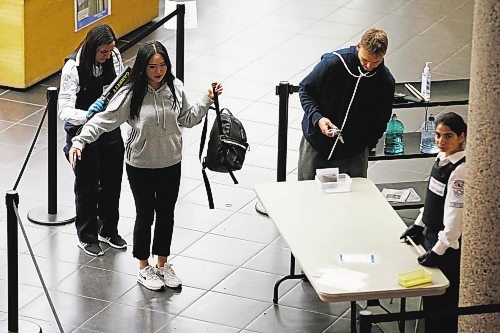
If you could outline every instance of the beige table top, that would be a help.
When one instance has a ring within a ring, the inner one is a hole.
[[[320,298],[324,301],[333,302],[435,295],[443,294],[450,283],[439,269],[425,268],[432,273],[432,283],[410,288],[403,287],[398,283],[397,274],[423,268],[417,261],[418,252],[415,248],[400,241],[399,237],[406,226],[370,179],[354,178],[350,192],[340,193],[324,193],[315,181],[287,182],[256,184],[255,190],[260,201],[275,224]]]

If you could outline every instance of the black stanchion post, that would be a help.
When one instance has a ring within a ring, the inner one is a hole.
[[[185,5],[183,4],[181,5],[177,5],[177,12],[178,10],[177,19],[176,42],[176,75],[184,84],[184,53],[185,31]]]
[[[48,128],[48,207],[40,207],[33,209],[28,212],[28,219],[33,223],[45,225],[59,225],[73,222],[75,218],[75,213],[74,209],[64,208],[62,209],[57,207],[57,105],[58,89],[54,87],[49,87],[47,90],[47,106]]]
[[[48,191],[48,214],[57,214],[57,157],[56,153],[57,141],[57,101],[58,91],[56,87],[52,87],[47,89],[48,115],[47,113],[48,121]]]
[[[9,332],[18,332],[18,252],[18,241],[17,218],[14,208],[14,204],[18,206],[19,198],[17,191],[8,191],[6,195],[7,219],[7,253],[8,273],[7,277],[8,293],[8,326]]]
[[[31,322],[23,320],[19,322],[18,315],[18,309],[19,305],[18,298],[18,239],[17,216],[15,209],[19,203],[18,191],[11,190],[6,193],[5,201],[7,210],[7,276],[8,310],[7,326],[8,332],[42,332],[41,328],[37,325]]]
[[[279,97],[279,112],[278,135],[278,144],[277,167],[277,181],[279,182],[286,181],[286,167],[287,145],[288,119],[289,94],[293,92],[289,83],[285,81],[281,81],[279,85],[276,88],[276,93]],[[255,205],[256,211],[264,215],[268,215],[265,209],[258,200]]]
[[[364,310],[360,311],[360,333],[370,333],[372,325],[370,320],[371,312],[367,310]]]
[[[288,82],[282,81],[276,88],[276,94],[279,95],[279,112],[278,135],[278,146],[277,169],[277,181],[279,182],[286,181],[286,169],[287,147],[288,119],[289,95],[291,92],[290,85]]]

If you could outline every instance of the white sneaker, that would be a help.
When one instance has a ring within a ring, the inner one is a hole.
[[[141,284],[148,289],[156,291],[161,290],[163,289],[164,285],[164,283],[162,279],[156,274],[155,270],[152,266],[148,266],[143,269],[139,270],[138,276],[137,277],[137,281]]]
[[[157,275],[161,278],[164,283],[165,286],[172,288],[176,288],[181,286],[182,285],[182,281],[177,277],[172,267],[172,264],[168,263],[165,263],[163,267],[155,267],[155,271]]]

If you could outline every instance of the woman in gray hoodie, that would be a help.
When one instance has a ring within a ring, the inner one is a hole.
[[[138,282],[152,290],[162,290],[164,285],[173,288],[181,286],[181,281],[176,275],[167,259],[169,255],[174,223],[174,210],[178,195],[181,175],[182,131],[181,127],[192,127],[201,122],[213,101],[213,93],[210,88],[195,104],[190,104],[186,97],[182,82],[173,76],[171,62],[166,49],[159,41],[146,44],[139,49],[129,82],[109,103],[104,112],[98,112],[82,129],[81,134],[72,138],[73,145],[69,154],[71,163],[77,163],[86,144],[93,142],[103,133],[110,131],[127,122],[131,127],[125,145],[126,170],[136,206],[136,218],[133,239],[133,256],[139,260]],[[151,253],[157,256],[157,267],[150,266],[148,259]],[[151,228],[156,212],[156,220],[151,251]],[[222,85],[215,82],[217,94],[222,94]],[[90,106],[102,111],[103,105],[98,103]]]

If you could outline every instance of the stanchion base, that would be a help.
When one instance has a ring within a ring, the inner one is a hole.
[[[260,201],[257,201],[255,205],[255,209],[258,213],[268,216],[268,214],[264,207],[262,205]]]
[[[32,322],[24,320],[19,320],[18,323],[18,331],[16,332],[23,333],[42,333],[42,328],[36,324]],[[4,332],[11,333],[11,331],[8,331],[8,321],[6,320],[2,320],[4,321],[0,321],[0,332]]]
[[[75,213],[74,209],[64,208],[59,207],[57,214],[48,214],[48,207],[39,207],[29,211],[27,216],[28,220],[36,224],[47,225],[61,225],[70,223],[75,221]]]

